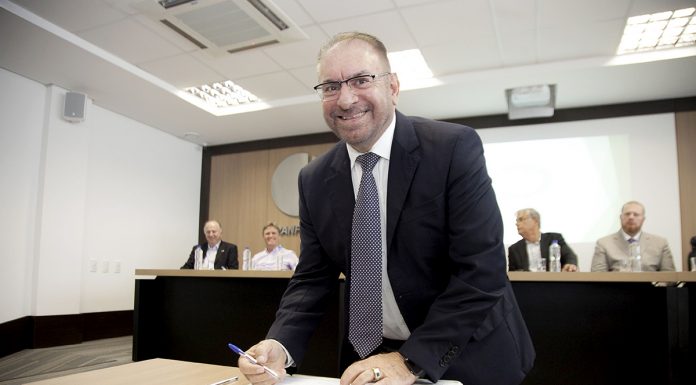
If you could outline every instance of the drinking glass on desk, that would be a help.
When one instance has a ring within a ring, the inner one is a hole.
[[[622,259],[619,268],[619,272],[630,272],[632,271],[631,267],[632,265],[632,261],[630,257],[629,257]]]
[[[540,258],[538,261],[537,272],[545,272],[547,271],[546,258]]]

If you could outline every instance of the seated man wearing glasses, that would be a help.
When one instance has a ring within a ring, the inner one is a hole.
[[[523,238],[508,248],[509,271],[549,271],[549,248],[553,240],[557,241],[561,250],[561,270],[565,272],[573,272],[577,271],[577,257],[571,248],[568,246],[560,233],[549,233],[540,231],[540,214],[534,209],[528,208],[526,209],[518,210],[516,214],[516,225],[518,233]],[[545,266],[540,270],[541,261],[545,261]]]

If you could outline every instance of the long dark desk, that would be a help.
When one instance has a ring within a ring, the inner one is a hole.
[[[510,272],[510,276],[517,299],[537,350],[537,359],[533,370],[523,384],[694,384],[693,364],[685,366],[689,353],[688,333],[689,325],[686,309],[690,284],[684,280],[696,278],[696,273],[533,273]]]
[[[228,349],[227,342],[246,348],[263,339],[274,318],[281,297],[291,276],[290,272],[223,271],[163,270],[136,270],[133,348],[133,361],[160,358],[223,365],[236,365],[238,356]],[[321,376],[336,377],[338,372],[338,347],[342,334],[339,310],[343,308],[338,280],[334,294],[335,300],[330,303],[328,312],[312,338],[307,355],[300,369],[301,373]]]
[[[624,383],[695,384],[693,343],[696,327],[690,327],[696,318],[695,294],[689,295],[696,282],[696,273],[535,273],[509,272],[513,287],[537,351],[536,365],[523,384],[619,384]],[[156,357],[235,366],[237,358],[224,346],[227,340],[247,347],[263,338],[273,319],[280,298],[291,274],[279,272],[136,270],[136,285],[133,360],[137,361]],[[299,372],[321,376],[338,377],[338,349],[342,334],[342,281],[337,283],[335,301],[312,341],[310,351]],[[667,285],[654,285],[665,281]]]

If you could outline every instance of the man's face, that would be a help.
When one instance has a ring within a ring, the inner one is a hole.
[[[524,213],[517,213],[516,220],[516,225],[519,236],[520,234],[524,238],[526,238],[533,234],[537,228],[538,229],[539,225],[536,221],[531,218],[528,214]]]
[[[645,219],[644,215],[644,211],[642,207],[637,204],[631,203],[625,205],[620,216],[621,221],[621,225],[624,232],[629,235],[634,235],[638,233],[641,229],[643,223]]]
[[[271,227],[266,228],[263,233],[263,237],[265,242],[268,249],[272,249],[276,247],[277,247],[279,234],[277,229],[276,228],[271,226]]]
[[[208,222],[204,227],[204,233],[207,241],[209,245],[214,245],[218,243],[221,239],[222,230],[219,225],[215,222]]]
[[[398,99],[399,85],[397,76],[392,74],[375,78],[374,82],[371,87],[363,90],[355,90],[343,84],[337,99],[322,102],[323,114],[326,122],[336,135],[361,152],[369,151],[385,130],[393,117],[396,104]],[[326,52],[318,66],[319,82],[339,81],[362,75],[377,75],[388,72],[387,65],[369,44],[360,40],[347,40],[339,43]]]

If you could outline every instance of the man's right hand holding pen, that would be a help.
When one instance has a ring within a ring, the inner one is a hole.
[[[254,385],[267,385],[276,384],[282,381],[286,374],[285,367],[287,358],[284,350],[278,341],[271,340],[264,340],[249,348],[246,352],[257,360],[257,364],[253,363],[243,356],[239,355],[238,366],[242,374]],[[266,366],[278,375],[278,378],[274,378],[273,375],[267,372],[262,365]]]

